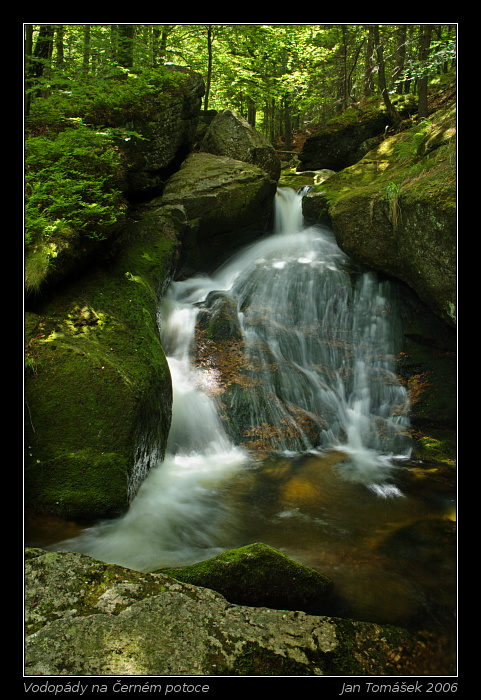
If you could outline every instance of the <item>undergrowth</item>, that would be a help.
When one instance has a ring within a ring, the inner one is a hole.
[[[122,186],[124,171],[128,164],[121,142],[142,136],[129,128],[136,118],[147,119],[167,104],[172,94],[181,92],[186,75],[159,69],[136,73],[119,68],[113,73],[102,77],[56,76],[55,80],[44,81],[32,100],[30,112],[26,120],[25,165],[25,238],[28,260],[26,267],[27,287],[35,288],[58,253],[58,249],[67,246],[74,236],[103,241],[113,225],[122,218],[126,206],[122,196]]]

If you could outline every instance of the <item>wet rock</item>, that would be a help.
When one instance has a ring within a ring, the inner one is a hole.
[[[71,284],[40,299],[28,315],[26,354],[31,364],[25,381],[25,396],[28,408],[25,430],[26,443],[25,484],[27,505],[37,510],[69,518],[112,517],[124,512],[148,470],[164,452],[170,425],[172,388],[169,367],[160,341],[157,319],[158,301],[170,279],[177,264],[182,222],[166,208],[160,211],[148,210],[139,222],[128,225],[116,249]]]
[[[332,120],[319,134],[309,137],[305,142],[299,156],[300,163],[297,171],[304,171],[326,169],[338,171],[350,166],[366,154],[372,147],[372,139],[381,134],[390,123],[387,114],[380,112],[368,112],[364,114],[357,110],[352,109],[344,112],[341,117]]]
[[[238,316],[236,301],[227,293],[220,291],[215,291],[209,293],[205,301],[204,306],[198,320],[198,329],[204,332],[206,338],[218,342],[233,340],[241,341],[243,337]]]
[[[172,72],[184,74],[185,78],[182,89],[162,105],[160,103],[156,112],[129,124],[129,128],[142,136],[142,139],[134,138],[124,142],[122,147],[129,163],[126,179],[126,196],[130,199],[146,198],[159,194],[164,183],[192,149],[196,138],[196,133],[201,107],[201,101],[205,88],[202,76],[186,68],[175,66],[165,66]]]
[[[456,175],[455,142],[456,126],[454,108],[448,108],[432,116],[429,121],[388,138],[353,165],[346,168],[311,190],[305,198],[303,212],[311,223],[328,223],[332,226],[339,246],[352,258],[375,270],[405,282],[445,323],[454,326],[456,315],[457,260],[456,251]]]
[[[215,260],[226,256],[236,248],[258,236],[265,230],[272,214],[276,185],[265,172],[256,166],[228,157],[202,153],[193,153],[184,162],[179,171],[172,176],[166,185],[160,204],[182,206],[191,225],[191,234],[183,240],[184,268],[190,273],[200,270],[211,269]]]

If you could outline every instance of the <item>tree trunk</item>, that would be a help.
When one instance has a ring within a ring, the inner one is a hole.
[[[365,58],[364,81],[364,98],[368,98],[372,95],[374,88],[373,72],[375,61],[375,52],[374,31],[372,26],[368,26],[368,37]]]
[[[89,70],[90,58],[90,29],[91,29],[90,25],[84,25],[83,36],[83,55],[82,70],[84,74],[87,74]]]
[[[33,90],[37,82],[44,74],[52,55],[54,33],[55,29],[54,25],[41,25],[34,50],[33,47],[33,25],[26,25],[26,91],[27,89],[25,108],[26,116],[30,113],[31,102],[34,96],[39,95],[39,90]]]
[[[119,39],[118,44],[118,50],[117,61],[119,65],[125,68],[133,68],[133,52],[135,25],[118,25],[118,35]]]
[[[347,80],[347,89],[349,102],[347,106],[354,100],[356,102],[356,98],[353,89],[352,76],[356,68],[360,53],[361,53],[362,47],[364,43],[364,39],[362,39],[358,47],[353,60],[352,65],[348,73]]]
[[[247,100],[247,120],[250,125],[255,129],[256,121],[256,105],[254,101],[248,95]]]
[[[289,96],[285,95],[283,102],[283,123],[284,139],[285,149],[289,151],[292,149],[292,129],[291,110],[291,106]]]
[[[175,25],[164,25],[162,29],[160,44],[159,51],[159,62],[162,64],[166,62],[167,44],[168,36],[174,30]]]
[[[209,95],[211,82],[212,70],[212,51],[213,29],[212,25],[208,25],[207,30],[207,43],[208,61],[206,81],[204,100],[204,110],[206,113],[208,109]]]
[[[28,116],[30,109],[31,95],[30,91],[31,85],[32,65],[33,43],[33,25],[26,25],[25,28],[25,115]]]
[[[396,36],[397,45],[396,48],[396,64],[393,73],[393,79],[396,85],[396,91],[399,95],[403,93],[403,81],[400,79],[404,69],[406,54],[406,47],[407,27],[404,25],[398,28]]]
[[[54,31],[54,25],[42,25],[39,30],[39,33],[33,54],[33,74],[36,78],[40,78],[44,73],[52,54]]]
[[[374,35],[378,65],[378,83],[379,91],[383,98],[390,121],[395,127],[399,124],[401,120],[389,97],[385,75],[385,68],[382,43],[380,42],[379,29],[378,25],[374,25]]]
[[[57,68],[62,68],[64,63],[64,26],[59,24],[56,28],[56,36],[55,40],[56,50],[56,64]]]
[[[349,105],[349,97],[348,74],[347,63],[348,45],[348,41],[347,37],[346,26],[342,24],[342,103],[345,110]]]
[[[428,117],[428,72],[427,67],[418,81],[418,116],[420,119]],[[422,25],[420,35],[419,58],[421,62],[427,61],[430,45],[432,29],[430,25]]]

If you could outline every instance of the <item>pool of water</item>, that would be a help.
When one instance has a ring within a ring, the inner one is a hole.
[[[264,542],[332,579],[337,594],[338,608],[333,613],[355,619],[444,632],[455,628],[457,567],[456,548],[456,498],[454,470],[413,463],[400,464],[393,472],[389,482],[375,488],[351,481],[342,469],[345,457],[342,452],[333,451],[324,453],[260,458],[245,468],[203,486],[210,499],[224,505],[217,517],[217,532],[203,555],[198,548],[190,563],[211,556],[213,545],[217,551],[256,542]],[[51,547],[64,540],[63,549],[74,548],[90,524],[65,521],[60,518],[28,514],[25,527],[26,546]],[[182,531],[182,519],[176,527]],[[151,570],[159,563],[153,560]]]
[[[243,535],[247,541],[261,541],[279,549],[298,561],[319,571],[333,580],[339,599],[340,613],[356,619],[442,630],[454,624],[456,607],[456,512],[454,471],[411,464],[397,467],[390,482],[377,489],[347,480],[342,472],[343,454],[334,452],[324,455],[306,455],[294,458],[270,458],[253,469],[250,474],[237,476],[237,488],[231,487],[230,497],[236,500],[235,512],[243,512]]]

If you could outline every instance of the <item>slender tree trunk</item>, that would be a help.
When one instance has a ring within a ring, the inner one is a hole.
[[[420,119],[428,117],[428,73],[426,69],[426,73],[421,76],[418,81],[418,116]],[[421,62],[427,61],[430,46],[432,26],[428,25],[423,25],[421,26],[419,58]]]
[[[91,28],[90,25],[84,25],[83,34],[83,55],[82,70],[84,74],[87,74],[89,70],[90,60],[90,32]]]
[[[368,98],[372,95],[374,88],[373,72],[375,61],[375,52],[374,31],[371,25],[367,27],[368,33],[367,43],[365,57],[364,82],[364,97]]]
[[[110,60],[112,64],[116,64],[117,62],[118,37],[117,25],[110,25],[110,42],[108,55]]]
[[[396,91],[399,95],[403,93],[403,82],[400,78],[404,69],[406,54],[406,47],[407,27],[403,25],[398,28],[396,36],[397,45],[396,48],[396,63],[393,72],[393,79],[396,84]]]
[[[56,28],[56,36],[55,40],[56,48],[56,64],[57,68],[62,68],[64,63],[64,29],[63,25],[58,25]]]
[[[213,29],[212,25],[208,25],[207,30],[207,42],[208,62],[206,82],[205,92],[204,99],[204,111],[207,112],[208,108],[209,97],[211,81],[212,73],[212,60],[213,62],[212,53]]]
[[[364,39],[362,39],[357,49],[353,60],[352,65],[348,73],[347,80],[347,87],[348,99],[349,101],[347,107],[355,98],[353,91],[352,76],[356,68],[360,53],[361,53],[362,47],[364,43]]]
[[[166,59],[167,47],[167,43],[169,34],[173,31],[175,25],[164,25],[162,29],[160,44],[159,49],[159,60],[160,64],[165,63]]]
[[[348,71],[347,66],[348,43],[346,27],[345,25],[342,25],[342,84],[343,82],[342,91],[342,103],[344,109],[348,107],[349,103]]]
[[[283,108],[284,118],[283,123],[284,139],[285,149],[289,151],[292,149],[292,129],[291,110],[291,106],[289,96],[285,95],[283,103]]]
[[[396,110],[392,104],[389,95],[386,82],[385,73],[385,66],[382,45],[380,41],[379,29],[378,25],[374,25],[374,35],[378,65],[378,85],[381,96],[382,95],[390,121],[396,127],[401,120]]]
[[[250,125],[255,129],[256,121],[256,105],[252,98],[251,99],[248,95],[247,100],[247,120]]]
[[[29,90],[32,86],[32,65],[33,43],[33,25],[26,25],[25,28],[25,114],[27,117],[30,111],[31,94]]]
[[[118,25],[118,51],[117,60],[119,65],[125,68],[132,68],[134,59],[133,60],[134,36],[135,29],[134,25]]]

